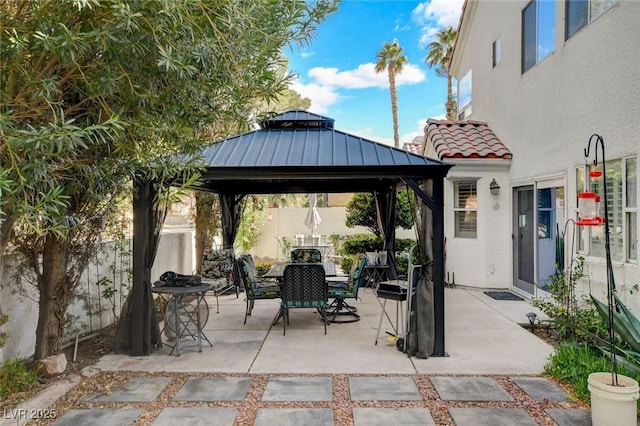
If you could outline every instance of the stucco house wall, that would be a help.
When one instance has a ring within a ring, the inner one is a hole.
[[[487,122],[498,137],[514,153],[506,184],[502,187],[506,194],[518,186],[531,185],[535,188],[557,186],[565,187],[564,218],[577,218],[576,185],[576,167],[584,165],[583,150],[593,132],[605,138],[607,160],[640,155],[640,85],[637,80],[636,70],[640,69],[640,33],[637,26],[640,21],[640,3],[636,1],[620,1],[565,41],[565,0],[555,1],[555,40],[553,52],[523,73],[521,69],[522,35],[522,12],[531,1],[489,1],[467,0],[450,72],[459,81],[472,69],[471,113],[466,119]],[[631,286],[640,283],[640,270],[636,260],[613,263],[621,297],[626,300]],[[586,254],[586,270],[590,280],[584,287],[601,293],[605,279],[603,259]],[[499,38],[501,46],[500,64],[492,65],[492,43]],[[513,256],[507,256],[502,263],[504,268],[513,268]],[[635,297],[627,302],[640,309],[640,298]],[[511,231],[503,231],[499,238],[511,240]]]

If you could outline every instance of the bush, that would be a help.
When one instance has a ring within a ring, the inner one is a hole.
[[[566,343],[557,347],[555,351],[550,358],[550,361],[545,365],[544,372],[557,380],[570,385],[575,392],[576,398],[588,403],[590,400],[590,393],[588,389],[588,375],[594,372],[605,372],[610,371],[610,361],[600,351],[585,344],[578,344]],[[624,368],[624,366],[618,365],[618,373],[632,378],[638,381],[640,378],[639,374],[634,375]],[[640,407],[640,401],[638,403]]]
[[[342,243],[339,254],[344,255],[355,255],[360,253],[380,251],[383,246],[383,239],[372,234],[357,234],[355,235],[347,236]]]
[[[256,263],[256,269],[259,277],[265,274],[270,270],[273,265],[272,263],[264,262],[260,263]]]
[[[38,383],[38,376],[37,372],[27,367],[26,363],[24,361],[15,359],[8,359],[0,368],[0,398],[3,398],[11,394],[22,392],[29,390]]]

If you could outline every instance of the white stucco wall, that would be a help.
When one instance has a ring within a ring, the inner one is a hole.
[[[606,155],[608,160],[640,154],[640,86],[637,75],[640,64],[640,32],[637,25],[640,20],[640,1],[620,1],[565,42],[564,31],[565,1],[556,2],[555,51],[522,74],[521,69],[521,32],[522,10],[530,1],[485,1],[469,0],[460,37],[451,67],[452,74],[460,79],[472,68],[472,113],[468,119],[488,122],[489,126],[513,153],[507,188],[523,185],[535,185],[550,176],[566,176],[566,218],[575,218],[576,212],[575,167],[584,164],[583,150],[593,132],[602,135],[606,142]],[[635,263],[615,264],[615,272],[619,287],[624,289],[640,282],[640,270]],[[601,259],[587,257],[587,266],[593,285],[601,286],[604,279],[604,265]],[[492,43],[498,36],[501,40],[502,51],[501,63],[492,68]],[[640,309],[640,297],[629,302]],[[505,239],[511,239],[511,231],[500,236]],[[508,265],[513,261],[510,255],[503,262]]]
[[[13,272],[13,258],[7,258],[4,265],[4,274],[0,291],[0,304],[2,312],[9,316],[9,323],[4,325],[2,329],[10,334],[8,342],[0,351],[0,365],[4,360],[16,357],[27,358],[33,355],[38,315],[38,294],[36,288],[23,280],[22,286],[26,291],[22,293],[16,291],[17,285]],[[113,262],[113,246],[107,242],[98,262],[92,262],[84,273],[77,291],[85,294],[69,307],[68,313],[78,318],[73,323],[73,331],[64,337],[67,342],[75,338],[76,334],[94,331],[111,324],[114,320],[109,303],[98,294],[102,290],[96,286],[96,281],[103,276],[113,279],[113,273],[109,267]],[[176,230],[162,235],[152,273],[152,280],[156,280],[163,271],[170,270],[187,274],[193,273],[193,231]],[[89,318],[87,307],[87,292],[90,296],[93,313]],[[120,298],[116,296],[117,312],[120,313]],[[123,293],[122,300],[126,299],[126,293]]]
[[[263,223],[261,236],[257,245],[251,249],[252,255],[259,258],[278,260],[283,258],[278,246],[277,237],[286,237],[288,241],[293,242],[296,234],[311,234],[310,229],[303,223],[309,208],[269,208],[267,213],[271,215],[271,220]],[[332,234],[343,235],[366,234],[370,232],[367,228],[363,227],[348,228],[345,224],[347,210],[343,207],[318,207],[318,211],[322,220],[316,229],[314,233],[327,235],[327,239]],[[397,238],[415,239],[415,231],[398,228],[395,233]]]
[[[508,162],[488,161],[467,161],[449,161],[455,164],[449,173],[445,182],[445,229],[447,251],[445,268],[447,281],[460,285],[481,288],[508,288],[510,284],[510,269],[503,259],[510,257],[510,241],[497,237],[509,232],[511,199],[509,190],[503,190],[509,186],[508,173]],[[477,217],[477,239],[455,238],[454,199],[454,181],[463,179],[477,179],[478,206]],[[497,197],[490,194],[489,185],[494,178],[501,188],[500,193]]]

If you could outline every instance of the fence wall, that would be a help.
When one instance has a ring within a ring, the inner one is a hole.
[[[130,240],[121,245],[111,241],[104,243],[98,255],[83,274],[77,290],[77,298],[67,311],[70,321],[64,337],[65,341],[71,342],[79,335],[89,334],[114,323],[114,314],[119,317],[121,308],[129,292],[131,280],[131,255],[132,247]],[[0,303],[1,311],[9,315],[9,321],[2,329],[10,334],[8,342],[0,351],[0,363],[13,357],[26,358],[32,357],[35,346],[35,334],[38,317],[38,293],[36,287],[27,281],[26,277],[15,277],[15,260],[10,257],[4,263],[4,274],[0,291]],[[162,235],[152,274],[153,281],[166,270],[188,274],[192,273],[194,267],[193,256],[193,232],[189,230],[175,230]]]

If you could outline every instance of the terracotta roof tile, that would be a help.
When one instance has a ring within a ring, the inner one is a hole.
[[[512,152],[502,143],[488,126],[487,123],[469,120],[459,121],[428,119],[425,131],[433,144],[439,159],[454,158],[512,159]]]
[[[419,155],[423,155],[423,148],[422,143],[412,142],[405,142],[403,145],[403,150],[407,151],[411,153]]]

